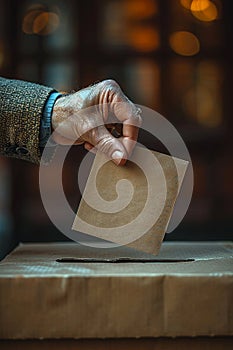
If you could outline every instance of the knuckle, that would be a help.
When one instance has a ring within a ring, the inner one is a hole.
[[[107,79],[102,82],[105,87],[108,87],[112,89],[119,89],[120,87],[119,85],[115,80],[111,79]]]
[[[104,153],[109,154],[111,153],[111,150],[113,146],[112,140],[109,138],[101,138],[97,143],[97,147],[100,151]]]
[[[140,126],[142,125],[142,119],[141,115],[136,115],[135,118],[137,122],[137,125]]]
[[[142,112],[140,108],[136,107],[136,110],[135,108],[131,116],[131,121],[137,126],[141,126],[142,122],[141,112],[142,114]]]

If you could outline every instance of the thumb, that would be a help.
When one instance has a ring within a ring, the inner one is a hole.
[[[124,165],[127,160],[128,156],[127,152],[121,141],[113,136],[107,129],[105,126],[99,126],[96,131],[94,139],[92,139],[92,144],[101,152],[105,154],[117,165]]]

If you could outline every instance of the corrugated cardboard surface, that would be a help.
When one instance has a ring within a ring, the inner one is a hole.
[[[233,335],[233,274],[232,257],[233,245],[229,243],[165,243],[157,257],[160,262],[146,262],[146,256],[138,256],[139,260],[144,258],[144,262],[120,262],[116,263],[106,262],[83,262],[61,263],[55,260],[59,258],[105,258],[109,260],[121,257],[129,257],[129,251],[120,251],[120,248],[104,251],[91,249],[71,243],[63,244],[29,244],[21,245],[0,264],[0,338],[11,339],[50,338],[123,338],[148,337],[212,336]],[[196,260],[188,262],[162,262],[166,260],[183,260],[191,258]],[[130,256],[135,259],[135,252]]]
[[[73,229],[101,239],[123,245],[156,255],[159,251],[167,227],[172,214],[173,208],[183,180],[188,165],[187,161],[140,147],[136,147],[130,159],[124,167],[117,166],[111,161],[101,152],[97,153],[73,225]],[[130,198],[130,184],[132,187],[132,198]]]

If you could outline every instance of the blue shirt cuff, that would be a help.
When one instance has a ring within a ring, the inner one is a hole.
[[[46,144],[51,134],[51,119],[54,105],[56,101],[62,94],[55,91],[49,95],[49,96],[44,106],[44,107],[41,120],[40,129],[39,147],[45,147]]]

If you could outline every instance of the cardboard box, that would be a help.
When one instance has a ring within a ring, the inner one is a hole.
[[[165,242],[158,256],[151,256],[133,251],[129,252],[130,248],[100,249],[96,250],[73,243],[31,244],[21,244],[0,263],[0,339],[54,339],[70,338],[75,339],[92,338],[132,338],[233,336],[233,243],[183,243]]]

